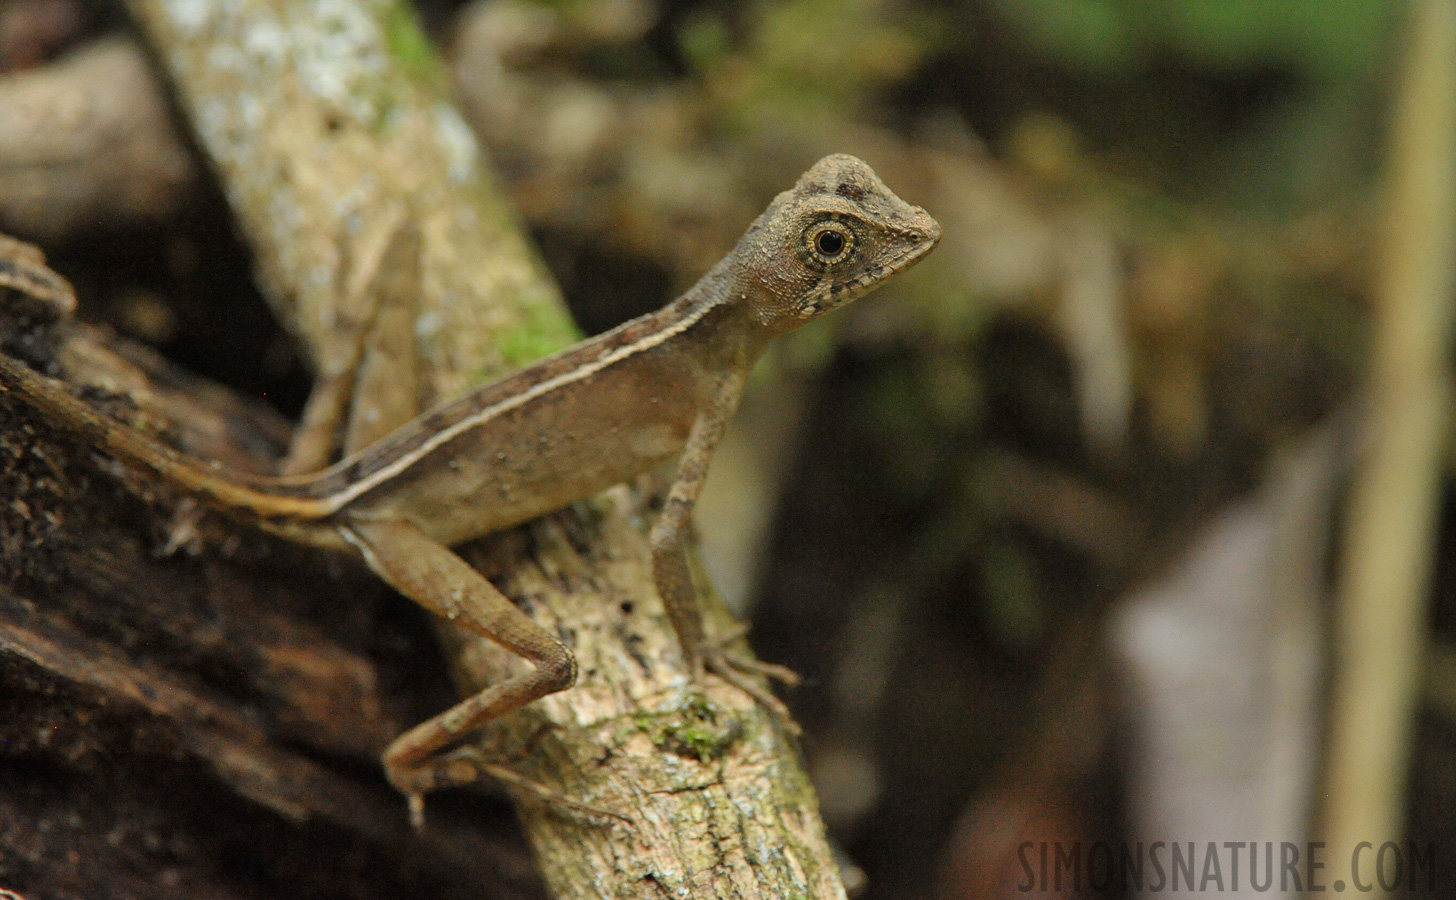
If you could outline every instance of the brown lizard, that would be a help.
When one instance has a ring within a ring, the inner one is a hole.
[[[514,526],[604,490],[681,454],[673,482],[650,538],[654,579],[694,679],[710,670],[769,703],[777,701],[734,671],[735,662],[704,631],[688,566],[686,541],[690,512],[704,481],[712,449],[736,408],[751,367],[769,340],[856,299],[924,257],[939,241],[939,225],[923,210],[900,201],[861,160],[838,154],[817,162],[792,189],[777,196],[728,254],[686,293],[663,308],[577,344],[429,412],[315,475],[268,477],[228,471],[176,451],[94,410],[58,382],[0,354],[0,389],[14,393],[54,422],[128,465],[150,473],[230,517],[302,543],[353,553],[384,581],[428,609],[522,656],[535,667],[480,692],[395,739],[383,755],[390,782],[409,797],[413,819],[420,821],[423,791],[472,780],[477,773],[446,765],[441,751],[473,729],[574,683],[577,665],[569,649],[514,606],[501,592],[449,549],[452,545]],[[11,287],[27,298],[26,311],[48,306],[50,319],[64,318],[74,303],[67,285],[30,255],[12,252],[0,266],[0,287]]]

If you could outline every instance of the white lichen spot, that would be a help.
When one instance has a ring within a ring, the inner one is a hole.
[[[251,93],[243,93],[238,96],[239,115],[246,131],[250,133],[257,133],[263,125],[266,107],[260,99]]]
[[[382,123],[382,129],[385,134],[398,133],[401,129],[406,118],[407,110],[401,106],[394,106],[388,110]]]
[[[270,221],[274,223],[277,235],[282,239],[278,246],[280,250],[290,250],[298,239],[296,233],[302,218],[298,207],[286,192],[281,191],[272,195],[269,210]]]
[[[261,20],[249,24],[244,33],[242,43],[247,53],[271,67],[279,66],[287,55],[287,32],[274,20]]]
[[[443,318],[437,311],[427,310],[417,317],[415,325],[415,332],[418,339],[427,340],[439,333],[443,326]]]
[[[210,23],[213,4],[208,0],[170,0],[163,6],[177,29],[186,37],[197,37]]]
[[[447,169],[450,180],[458,185],[466,184],[476,177],[481,156],[480,148],[473,132],[453,106],[445,103],[435,104],[432,112],[437,136],[446,154]]]
[[[358,4],[341,0],[317,0],[301,7],[307,11],[294,26],[301,39],[293,41],[300,82],[304,88],[325,103],[363,123],[371,125],[377,120],[382,93],[377,82],[389,70],[384,37],[375,20]]]
[[[221,100],[208,98],[199,104],[196,115],[197,128],[205,144],[210,148],[216,148],[224,141],[229,112]]]
[[[360,210],[369,209],[379,192],[379,183],[374,173],[367,171],[362,173],[352,185],[339,196],[336,205],[336,211],[341,218],[345,215],[356,215]]]
[[[242,52],[235,46],[225,43],[215,43],[210,46],[207,53],[207,66],[216,72],[227,73],[242,73],[245,69],[246,61]]]
[[[338,198],[333,205],[334,218],[339,222],[343,234],[347,236],[357,236],[362,230],[364,219],[360,213],[358,199],[352,194],[347,194]]]

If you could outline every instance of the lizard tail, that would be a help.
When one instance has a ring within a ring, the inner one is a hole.
[[[88,441],[93,447],[138,470],[154,473],[169,485],[198,498],[232,516],[246,520],[277,519],[304,521],[323,518],[333,512],[325,502],[309,495],[310,478],[274,484],[272,479],[228,470],[176,450],[132,428],[112,420],[73,395],[64,384],[39,373],[17,359],[0,353],[0,390],[11,394],[43,414],[49,422]]]

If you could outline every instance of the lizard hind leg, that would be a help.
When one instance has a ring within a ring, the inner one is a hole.
[[[432,612],[502,646],[532,663],[534,668],[485,689],[396,738],[384,752],[384,766],[391,783],[409,798],[412,821],[418,826],[422,820],[425,791],[468,783],[489,769],[468,761],[457,753],[442,752],[474,730],[547,695],[570,687],[576,679],[576,660],[567,647],[523,613],[485,577],[411,523],[402,520],[352,521],[340,527],[341,536],[359,550],[368,566],[387,583]]]

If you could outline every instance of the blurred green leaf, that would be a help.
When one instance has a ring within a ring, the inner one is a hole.
[[[981,555],[981,590],[985,598],[988,621],[1000,642],[1015,649],[1029,647],[1041,636],[1045,622],[1045,612],[1037,583],[1037,562],[1024,546],[1008,540],[995,540],[989,544]]]
[[[1402,5],[1388,0],[991,0],[1006,22],[1055,62],[1098,73],[1128,72],[1155,54],[1168,54],[1217,69],[1236,70],[1265,65],[1285,65],[1318,78],[1342,77],[1362,74],[1380,57],[1393,15]]]
[[[720,16],[712,11],[703,11],[688,18],[679,29],[677,37],[679,47],[689,65],[701,72],[711,72],[717,70],[730,49],[730,44],[728,31]]]
[[[1362,74],[1381,54],[1394,11],[1399,6],[1387,0],[1162,0],[1164,18],[1157,38],[1162,46],[1176,50],[1195,60],[1222,68],[1246,68],[1257,64],[1284,63],[1317,77],[1342,77]]]
[[[783,0],[754,4],[747,18],[749,26],[740,47],[730,47],[728,28],[710,12],[690,19],[677,36],[685,57],[703,76],[717,76],[716,93],[726,107],[725,116],[744,127],[755,127],[763,121],[790,122],[811,128],[822,122],[852,120],[871,101],[873,92],[908,76],[933,49],[938,32],[935,18],[906,4],[885,0]]]

